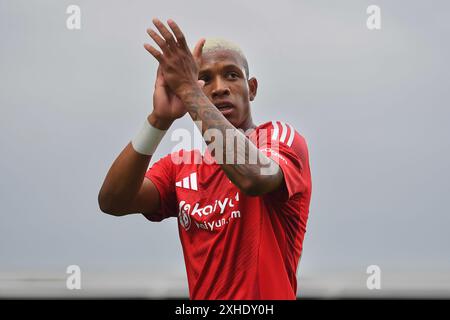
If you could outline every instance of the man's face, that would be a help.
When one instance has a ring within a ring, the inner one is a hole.
[[[203,91],[211,101],[234,126],[238,128],[245,124],[250,115],[250,102],[256,95],[257,83],[255,78],[248,80],[246,75],[242,58],[235,52],[228,50],[223,50],[219,51],[203,53],[200,65],[199,80],[205,81],[205,85]]]

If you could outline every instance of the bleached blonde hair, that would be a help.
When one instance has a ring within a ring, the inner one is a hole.
[[[245,55],[240,47],[234,43],[228,40],[220,38],[207,38],[203,47],[202,53],[203,52],[204,53],[222,51],[220,50],[225,50],[232,51],[236,53],[241,57],[247,78],[248,80],[249,76],[249,69],[247,60],[245,56]]]

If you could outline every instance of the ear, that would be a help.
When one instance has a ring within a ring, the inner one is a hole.
[[[248,80],[247,79],[249,90],[249,97],[250,101],[253,101],[255,98],[257,93],[258,83],[256,78],[253,77]]]

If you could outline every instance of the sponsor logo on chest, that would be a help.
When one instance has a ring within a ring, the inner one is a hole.
[[[192,219],[196,228],[212,231],[217,228],[227,225],[231,219],[240,218],[241,214],[238,209],[239,193],[237,190],[234,195],[220,199],[216,199],[210,203],[204,204],[199,202],[191,203],[186,200],[180,200],[178,204],[179,211],[178,214],[178,219],[180,224],[186,231],[190,229],[192,224]],[[194,173],[176,183],[177,187],[198,191],[196,173]],[[217,215],[219,219],[211,218]]]

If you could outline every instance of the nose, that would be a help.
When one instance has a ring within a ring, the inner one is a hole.
[[[217,77],[214,82],[213,84],[213,88],[211,92],[212,98],[216,98],[221,96],[225,96],[230,94],[230,90],[228,86],[227,85],[226,81],[225,81],[219,77]]]

